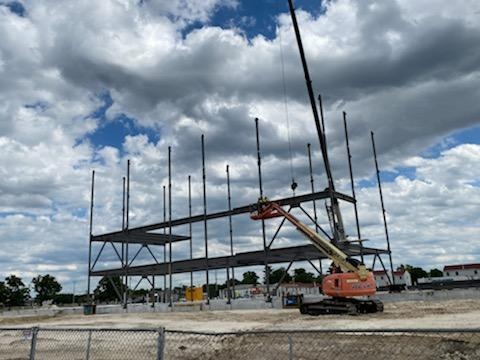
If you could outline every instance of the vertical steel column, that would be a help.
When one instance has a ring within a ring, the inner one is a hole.
[[[129,227],[129,213],[130,193],[130,159],[128,159],[127,162],[127,187],[126,206],[126,228],[128,231]]]
[[[204,212],[203,217],[204,221],[204,237],[205,247],[206,269],[206,275],[207,297],[207,305],[209,305],[210,301],[209,275],[208,247],[207,221],[207,216],[206,218],[207,213],[206,190],[206,182],[205,159],[205,151],[204,138],[204,134],[202,134],[201,137],[202,162],[202,168],[203,190],[203,202]]]
[[[390,244],[389,236],[386,218],[386,213],[384,205],[382,189],[381,184],[380,173],[377,158],[376,148],[375,144],[374,135],[373,131],[371,131],[371,136],[373,152],[376,171],[378,186],[380,199],[381,203],[383,219],[386,239],[389,258],[391,270],[391,284],[395,286],[394,272]]]
[[[230,178],[229,165],[226,166],[227,181],[227,185],[228,205],[228,210],[231,211],[231,195],[230,182]],[[234,253],[233,246],[233,234],[232,221],[232,217],[230,213],[229,216],[229,228],[230,244],[231,256],[233,257]],[[231,267],[232,273],[232,284],[233,298],[234,300],[236,296],[235,293],[235,277],[234,266]]]
[[[312,160],[311,151],[311,145],[309,142],[307,145],[308,158],[309,162],[309,170],[310,176],[311,192],[315,194],[315,190],[313,172]],[[316,205],[316,201],[314,200],[312,201],[313,205],[314,217],[315,225],[315,229],[317,233],[319,229],[318,225],[318,221]],[[323,109],[322,112],[322,126],[324,126],[323,119]],[[321,259],[319,259],[320,268],[321,270]],[[322,106],[320,106],[320,109],[322,109]]]
[[[172,230],[172,195],[171,172],[171,148],[169,145],[168,150],[168,197],[169,219],[169,232],[168,236],[169,248],[169,261],[168,265],[169,279],[169,306],[171,307],[173,306],[172,287],[172,244],[171,240]]]
[[[122,233],[125,229],[125,207],[126,187],[126,179],[124,175],[122,178],[123,187],[122,188]],[[122,240],[122,268],[124,265],[125,240],[123,237]]]
[[[192,233],[192,225],[191,220],[192,214],[192,210],[191,189],[191,177],[189,174],[188,179],[188,196],[189,216],[189,227],[190,247],[190,260],[194,259],[193,258],[193,254]],[[193,289],[193,271],[191,271],[190,274],[190,286],[191,292]],[[192,302],[193,300],[193,295],[191,298]]]
[[[122,253],[121,260],[122,264],[122,268],[125,272],[125,264],[126,266],[125,259],[125,214],[126,208],[125,210],[126,194],[126,179],[124,175],[122,178],[123,189],[122,194],[122,231],[124,236],[122,238],[122,247],[121,249]],[[125,308],[127,303],[127,299],[126,286],[123,290],[123,307]],[[123,285],[126,280],[126,272],[122,277],[121,281]]]
[[[352,196],[354,200],[354,210],[356,223],[357,233],[360,247],[360,251],[361,261],[364,265],[363,243],[361,238],[361,234],[359,222],[358,211],[356,197],[354,180],[352,166],[352,158],[350,150],[349,141],[348,130],[346,116],[347,115],[345,111],[343,111],[343,118],[345,135],[347,152],[348,159],[349,171],[351,183]]]
[[[163,222],[165,225],[166,221],[166,187],[164,184],[163,189]],[[166,303],[166,290],[167,292],[166,286],[167,288],[166,281],[166,274],[164,274],[163,279],[164,277],[163,296],[163,303]],[[166,245],[164,242],[163,248],[164,260],[164,265],[167,261],[166,254]],[[166,235],[166,227],[164,227],[163,230],[164,235]]]
[[[268,249],[266,241],[265,222],[263,218],[261,221],[262,228],[262,232],[264,251],[265,273],[265,277],[267,296],[267,302],[271,302],[270,289],[269,275],[268,258]],[[259,119],[255,118],[256,137],[257,153],[257,159],[259,182],[259,187],[260,199],[264,198],[263,197],[263,187],[262,183],[261,162],[260,144],[259,135],[259,127],[258,125]]]
[[[128,231],[130,216],[130,158],[127,161],[127,191],[125,201],[126,205],[125,220],[125,227],[124,229],[126,241],[125,248],[125,257],[124,261],[125,275],[125,283],[124,296],[123,294],[124,300],[123,306],[125,310],[128,305]]]
[[[129,276],[128,278],[129,256],[129,236],[128,232],[129,226],[129,214],[130,192],[130,158],[127,161],[127,177],[126,181],[127,185],[126,196],[126,203],[125,226],[126,235],[125,256],[125,299],[124,308],[127,308],[128,302],[128,282]]]
[[[231,300],[230,277],[230,266],[228,258],[227,260],[226,275],[227,281],[226,279],[227,288],[226,286],[227,292],[227,304],[231,304]]]
[[[155,301],[156,303],[155,298],[155,275],[152,275],[152,303],[151,307],[154,308],[155,306]]]
[[[93,221],[94,196],[95,170],[92,170],[91,187],[91,197],[90,206],[89,229],[89,248],[88,271],[88,275],[87,286],[88,298],[90,302],[91,300],[91,278],[90,274],[91,270],[91,263],[92,243]]]
[[[309,143],[308,142],[307,147],[309,163],[309,170],[310,176],[311,192],[315,193],[313,170],[311,152],[311,144]],[[316,205],[316,201],[314,200],[312,201],[313,205],[314,217],[316,229],[316,232],[318,232],[318,221]]]
[[[231,292],[230,273],[230,263],[229,259],[227,259],[226,276],[226,282],[227,300],[227,304],[231,304]],[[229,176],[228,175],[229,166],[227,163],[226,167],[227,175],[227,192],[229,192],[228,179]],[[228,197],[228,203],[229,201],[229,195]],[[231,222],[230,224],[230,230],[231,228]],[[229,218],[230,222],[231,221],[230,219],[230,215]],[[230,208],[230,203],[229,206]]]

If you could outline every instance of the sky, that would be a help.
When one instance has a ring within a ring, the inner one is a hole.
[[[16,274],[28,282],[36,275],[50,273],[61,281],[66,291],[85,291],[88,254],[88,225],[91,170],[97,171],[93,234],[121,229],[122,185],[127,159],[131,159],[131,227],[162,221],[162,188],[167,182],[167,147],[172,146],[172,217],[188,215],[187,176],[192,175],[193,213],[202,212],[202,191],[200,137],[205,134],[208,212],[227,209],[225,165],[230,164],[233,207],[255,202],[258,196],[254,117],[259,117],[265,194],[271,198],[289,196],[292,176],[299,185],[296,194],[310,192],[306,143],[312,144],[316,188],[323,189],[326,183],[313,120],[286,0],[171,0],[136,0],[72,1],[38,0],[0,1],[0,277]],[[480,3],[475,0],[437,0],[434,7],[428,0],[336,1],[296,0],[297,14],[315,92],[323,95],[329,154],[337,190],[350,194],[350,186],[341,111],[347,112],[362,235],[367,246],[386,247],[369,133],[375,134],[395,268],[406,263],[430,269],[448,264],[480,262],[480,121]],[[259,224],[245,216],[234,218],[235,252],[260,250],[262,242]],[[230,253],[226,219],[209,223],[210,257]],[[299,245],[306,242],[289,226],[281,232],[275,247]],[[194,225],[194,257],[203,256],[203,226]],[[352,206],[341,204],[348,234],[356,238]],[[100,258],[96,268],[119,267],[111,247]],[[173,260],[188,258],[188,243],[174,244]],[[151,263],[152,259],[142,252],[137,264]],[[267,224],[268,236],[274,233],[276,220]],[[203,284],[205,274],[195,273],[195,283]],[[187,276],[174,276],[175,284],[186,283]],[[322,211],[319,221],[328,228],[328,221]],[[187,227],[174,229],[176,234],[187,234]],[[152,249],[158,258],[164,257],[160,249]],[[225,274],[217,273],[220,282]]]

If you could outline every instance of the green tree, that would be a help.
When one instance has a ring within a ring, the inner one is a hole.
[[[431,277],[443,277],[443,272],[441,270],[434,268],[435,269],[431,269],[429,275]]]
[[[102,277],[94,291],[94,296],[96,301],[105,302],[119,300],[119,296],[117,294],[117,290],[121,297],[124,292],[125,286],[121,280],[119,276],[114,276],[109,279],[107,276]]]
[[[36,276],[38,277],[31,279],[34,286],[34,289],[37,294],[35,301],[39,304],[47,300],[53,300],[58,293],[62,290],[62,287],[55,278],[55,277],[48,274],[43,276],[42,275]]]
[[[243,272],[243,277],[242,284],[251,284],[255,285],[258,284],[258,280],[259,278],[257,274],[253,271],[248,271],[244,273]]]
[[[313,273],[309,272],[305,272],[307,271],[303,268],[299,268],[294,270],[294,274],[293,278],[295,282],[308,283],[312,283],[315,281],[315,277]]]
[[[210,298],[214,298],[219,296],[219,289],[217,285],[215,284],[209,284],[209,292]],[[202,287],[204,294],[207,294],[207,288],[206,284],[203,284]]]
[[[7,288],[5,284],[5,282],[0,281],[0,304],[2,305],[6,305],[7,303],[7,295],[8,293]]]
[[[402,264],[401,267],[408,271],[410,273],[412,281],[413,284],[417,284],[419,278],[428,277],[429,275],[425,270],[420,267],[415,267],[407,264],[408,265],[403,266]]]
[[[275,284],[281,281],[282,280],[282,282],[290,282],[292,279],[291,275],[288,273],[284,267],[282,267],[272,271],[270,268],[269,276],[269,280],[270,284]],[[283,276],[283,281],[282,278]]]
[[[29,289],[25,287],[25,285],[22,280],[22,279],[14,275],[11,275],[5,279],[6,291],[6,303],[9,307],[16,306],[23,306],[27,300],[29,296]]]

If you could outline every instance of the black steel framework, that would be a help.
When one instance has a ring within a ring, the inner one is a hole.
[[[263,219],[261,235],[263,246],[262,250],[238,253],[234,253],[234,239],[232,225],[232,217],[251,213],[256,210],[258,204],[254,203],[235,208],[231,208],[231,193],[229,165],[226,169],[228,210],[211,213],[207,213],[207,200],[205,142],[205,136],[201,134],[201,155],[203,195],[203,214],[192,215],[191,196],[191,176],[188,177],[188,198],[189,216],[172,220],[172,192],[171,147],[168,148],[168,222],[166,218],[166,187],[163,186],[163,222],[130,228],[129,223],[130,184],[130,159],[127,163],[127,177],[123,179],[122,230],[93,236],[93,216],[95,171],[92,174],[90,216],[88,290],[89,297],[91,292],[91,277],[105,276],[110,279],[114,276],[123,276],[125,287],[123,295],[117,290],[118,296],[126,308],[128,301],[128,286],[130,277],[140,277],[135,290],[145,278],[155,292],[155,276],[164,276],[163,302],[173,305],[172,274],[190,273],[190,286],[193,286],[193,272],[205,271],[208,305],[210,298],[209,270],[226,269],[228,304],[231,300],[230,291],[230,269],[234,280],[235,267],[264,266],[267,292],[265,301],[270,301],[269,264],[288,263],[287,272],[295,261],[308,261],[317,272],[322,273],[321,260],[325,258],[313,245],[306,245],[278,248],[271,248],[285,222],[283,219],[268,243]],[[377,259],[387,273],[381,254],[389,254],[393,280],[393,267],[389,240],[374,141],[372,132],[372,142],[387,243],[387,249],[372,248],[363,246],[360,231],[346,121],[346,114],[343,113],[352,196],[336,192],[329,162],[325,132],[325,122],[321,96],[318,97],[320,112],[319,116],[292,0],[288,2],[304,72],[306,84],[319,141],[320,148],[328,184],[325,190],[315,192],[312,164],[312,155],[310,143],[307,147],[309,166],[311,193],[274,200],[278,205],[288,207],[288,212],[298,209],[312,222],[317,232],[320,231],[348,255],[360,257],[363,263],[365,256],[373,255],[372,270]],[[229,221],[230,256],[209,257],[208,228],[208,221],[227,217]],[[339,199],[354,206],[358,240],[349,242],[345,233],[339,206]],[[107,243],[111,244],[120,262],[120,267],[100,270],[94,269]],[[203,223],[204,257],[193,259],[192,238],[192,223]],[[264,196],[262,176],[259,124],[259,119],[255,117],[256,150],[260,199]],[[330,206],[325,203],[330,225],[330,233],[321,227],[318,221],[316,200],[330,200]],[[189,241],[190,248],[189,259],[172,261],[172,243]],[[132,265],[144,247],[155,262],[147,265]],[[189,235],[174,235],[171,229],[189,224]],[[149,246],[163,246],[163,262],[159,262]],[[99,241],[102,245],[92,264],[92,245]],[[141,245],[134,257],[129,260],[129,245]],[[301,204],[313,202],[313,217]],[[114,244],[121,243],[121,256]],[[313,260],[320,260],[319,269],[313,264]],[[167,274],[169,279],[167,292]],[[155,232],[163,229],[163,233]]]
[[[107,277],[122,276],[126,286],[132,277],[140,277],[134,288],[135,290],[145,279],[154,291],[156,276],[163,276],[164,280],[162,301],[171,305],[173,301],[172,274],[190,273],[190,286],[193,286],[193,273],[224,269],[227,273],[227,293],[230,294],[234,277],[236,267],[263,266],[268,269],[270,264],[288,263],[287,272],[294,262],[307,261],[321,274],[321,260],[326,258],[312,245],[302,245],[289,247],[273,248],[274,243],[285,221],[280,223],[271,239],[264,238],[262,230],[259,241],[262,250],[234,253],[234,234],[232,226],[232,217],[248,215],[257,209],[257,203],[231,208],[230,166],[227,167],[227,210],[217,212],[207,213],[206,208],[207,195],[206,186],[203,188],[204,210],[202,214],[192,215],[191,204],[191,179],[189,175],[188,216],[171,220],[171,180],[171,150],[169,148],[168,195],[163,185],[163,221],[138,227],[129,227],[130,171],[130,161],[127,165],[127,178],[123,178],[125,191],[123,197],[122,211],[124,215],[122,221],[123,230],[90,236],[89,247],[89,285],[91,277]],[[192,239],[192,223],[203,223],[205,230],[209,221],[223,218],[229,218],[228,238],[226,242],[230,244],[230,255],[220,257],[208,257],[208,233],[204,232],[205,257],[193,258]],[[303,204],[316,204],[317,201],[331,199],[332,190],[315,191],[310,147],[308,145],[308,164],[311,192],[294,196],[272,200],[291,211],[297,211],[305,215],[316,229],[326,235],[333,241],[335,234],[327,232],[318,222],[317,205],[313,207],[314,213],[310,214]],[[373,268],[377,259],[386,272],[381,255],[390,253],[389,249],[382,249],[365,247],[359,242],[342,242],[337,245],[350,256],[373,256]],[[95,269],[105,247],[109,242],[120,260],[120,266],[107,269]],[[172,261],[172,243],[187,242],[190,250],[188,259]],[[133,264],[144,247],[155,262],[145,265]],[[353,206],[356,202],[355,197],[335,191],[333,197]],[[173,234],[174,228],[188,224],[189,234]],[[156,246],[163,250],[163,262],[159,261],[150,248]],[[95,176],[92,172],[91,229],[93,222],[94,186]],[[118,291],[119,298],[126,308],[128,302],[127,285],[123,294]],[[92,243],[102,243],[102,247],[92,259]],[[133,258],[129,259],[129,246],[140,245]],[[114,244],[121,244],[122,248],[121,256]],[[320,269],[312,262],[320,259]],[[202,156],[202,179],[204,172],[204,156]],[[277,289],[269,289],[269,294],[274,294]],[[228,295],[227,303],[231,301],[232,296]],[[202,135],[203,150],[205,140]],[[259,125],[256,120],[256,130]],[[266,300],[271,300],[267,295]]]

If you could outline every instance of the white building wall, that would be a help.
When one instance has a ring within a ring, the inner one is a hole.
[[[395,277],[395,283],[398,284],[403,284],[407,286],[408,287],[412,286],[412,282],[410,273],[407,271],[406,271],[402,274],[396,274]]]
[[[443,276],[446,277],[454,277],[452,278],[461,277],[466,277],[469,279],[480,279],[480,269],[460,269],[456,270],[447,270],[443,271]]]
[[[412,286],[412,282],[410,273],[407,271],[403,272],[405,273],[400,274],[396,273],[394,279],[395,284],[400,285],[406,285],[407,287]],[[377,287],[378,288],[384,287],[388,287],[389,285],[389,276],[391,279],[391,271],[387,271],[387,273],[375,274],[374,275]]]
[[[388,277],[386,273],[382,273],[384,274],[376,274],[374,275],[376,283],[377,288],[384,287],[388,286],[389,284]]]

